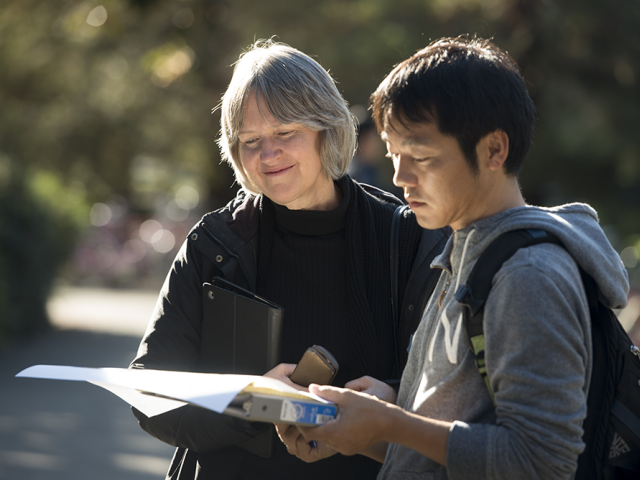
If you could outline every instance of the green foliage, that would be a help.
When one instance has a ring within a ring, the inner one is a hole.
[[[438,37],[469,34],[492,38],[519,61],[540,110],[535,147],[521,178],[524,194],[531,203],[546,204],[568,201],[588,201],[596,207],[604,224],[615,226],[623,236],[640,232],[640,216],[634,214],[640,188],[640,145],[636,132],[640,124],[640,63],[640,3],[623,1],[445,0],[322,0],[274,0],[267,2],[252,0],[189,0],[127,1],[61,0],[53,3],[34,0],[8,0],[0,13],[0,101],[3,106],[0,125],[0,150],[25,163],[54,171],[85,186],[91,201],[105,201],[113,194],[123,195],[137,210],[151,210],[155,197],[181,181],[197,185],[202,198],[215,197],[217,205],[231,196],[232,171],[220,162],[215,142],[219,116],[210,114],[227,86],[239,53],[256,39],[275,36],[317,58],[335,77],[350,104],[367,106],[368,97],[392,66]]]
[[[545,205],[584,200],[598,209],[602,223],[615,228],[621,237],[640,232],[640,216],[636,213],[640,200],[640,138],[637,133],[640,123],[640,2],[610,1],[594,0],[565,2],[521,0],[400,0],[393,2],[370,0],[297,1],[294,8],[288,0],[277,0],[261,3],[248,0],[236,0],[232,10],[238,14],[251,6],[252,15],[236,25],[248,40],[277,34],[281,40],[317,57],[325,67],[330,67],[347,99],[353,104],[367,105],[369,95],[394,65],[438,37],[468,34],[491,38],[519,62],[538,108],[538,122],[534,148],[520,178],[525,198],[532,203]]]
[[[12,336],[30,334],[47,327],[46,302],[56,275],[72,250],[76,237],[88,217],[88,210],[83,193],[64,187],[56,176],[50,173],[39,172],[26,181],[17,178],[0,190],[0,349]]]
[[[81,214],[65,200],[44,205],[37,199],[44,190],[52,198],[49,180],[38,176],[11,194],[5,180],[25,171],[50,171],[64,191],[86,192],[86,203],[105,202],[116,194],[129,201],[134,212],[151,212],[161,196],[183,184],[192,185],[214,207],[233,196],[231,169],[220,163],[216,143],[219,114],[210,115],[232,77],[232,66],[243,49],[257,39],[274,37],[313,56],[335,77],[345,98],[353,105],[367,106],[369,95],[394,65],[438,37],[468,34],[491,38],[519,62],[539,110],[535,147],[520,177],[525,197],[530,203],[548,205],[571,201],[588,201],[598,210],[602,223],[617,231],[621,250],[640,232],[640,136],[640,2],[588,0],[394,0],[233,0],[57,0],[4,0],[0,16],[0,197],[25,198],[18,204],[2,202],[2,239],[15,247],[23,232],[54,231],[53,223]],[[20,264],[5,256],[0,266],[6,273]],[[53,269],[43,275],[50,278],[56,263],[48,257],[41,260],[40,266]],[[7,298],[7,273],[0,295]],[[62,243],[69,244],[71,233]]]
[[[77,182],[85,185],[90,202],[105,201],[115,194],[133,200],[135,207],[144,211],[151,207],[145,195],[139,195],[137,183],[132,181],[131,171],[138,157],[152,157],[171,170],[171,177],[177,181],[194,180],[204,198],[209,185],[229,187],[231,180],[230,170],[219,165],[215,138],[217,127],[210,113],[217,100],[212,98],[201,78],[193,74],[197,58],[189,43],[171,23],[173,8],[168,1],[143,10],[121,0],[101,2],[68,0],[45,2],[34,0],[15,1],[10,0],[0,11],[0,102],[3,106],[0,124],[0,150],[24,164],[56,172],[64,177],[67,183]],[[166,190],[167,184],[158,184],[154,190]]]

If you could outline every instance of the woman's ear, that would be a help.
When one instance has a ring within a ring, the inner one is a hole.
[[[478,161],[485,164],[484,165],[488,168],[493,171],[501,169],[508,156],[509,150],[509,139],[507,134],[503,130],[499,129],[488,134],[479,141],[478,146]]]

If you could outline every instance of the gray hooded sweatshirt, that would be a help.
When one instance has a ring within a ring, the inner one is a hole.
[[[596,212],[587,205],[570,204],[553,208],[525,206],[507,210],[455,232],[440,256],[435,258],[431,268],[441,268],[443,272],[414,337],[407,365],[403,375],[397,403],[406,410],[430,418],[453,422],[448,439],[446,468],[413,450],[391,443],[378,479],[442,479],[459,480],[492,479],[570,479],[574,475],[578,456],[584,448],[582,437],[592,359],[589,311],[578,267],[582,267],[597,282],[604,305],[621,309],[627,302],[628,276],[619,256],[609,243],[599,225]],[[494,278],[484,312],[485,360],[496,402],[494,406],[467,343],[463,324],[462,307],[453,297],[457,287],[464,283],[479,256],[494,239],[504,232],[523,228],[544,230],[557,236],[566,248],[547,243],[520,250],[505,262]]]

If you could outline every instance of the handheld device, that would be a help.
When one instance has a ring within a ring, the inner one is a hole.
[[[339,370],[339,364],[333,355],[326,349],[318,345],[314,345],[307,349],[291,375],[290,380],[299,385],[307,387],[312,383],[316,383],[322,385],[330,385]]]

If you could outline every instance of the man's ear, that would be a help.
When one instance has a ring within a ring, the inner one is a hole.
[[[499,129],[488,134],[480,140],[478,146],[480,150],[478,154],[479,161],[484,161],[485,165],[491,170],[494,171],[501,169],[508,156],[509,150],[509,139],[507,134],[503,130]]]

